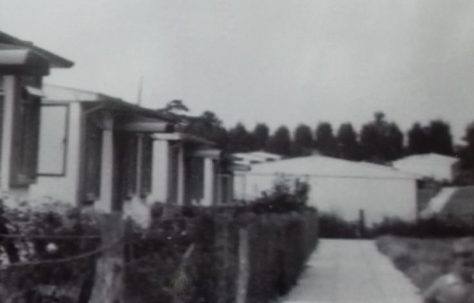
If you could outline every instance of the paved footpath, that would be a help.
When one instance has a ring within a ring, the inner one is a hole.
[[[365,240],[321,240],[317,249],[309,259],[307,266],[298,283],[286,297],[281,299],[280,303],[422,303],[421,299],[417,289],[405,276],[394,267],[389,259],[378,252],[373,241]]]

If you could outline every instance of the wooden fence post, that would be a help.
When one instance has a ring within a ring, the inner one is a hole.
[[[107,214],[103,216],[102,228],[101,233],[104,250],[98,260],[96,266],[96,271],[94,284],[91,296],[90,303],[123,303],[124,273],[124,245],[123,241],[124,229],[124,225],[122,217],[120,213]]]
[[[249,235],[248,230],[245,226],[239,229],[238,260],[237,286],[236,298],[235,303],[246,303],[249,277]]]

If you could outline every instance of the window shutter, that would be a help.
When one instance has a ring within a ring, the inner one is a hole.
[[[124,174],[123,178],[124,182],[123,187],[126,188],[126,198],[129,198],[135,194],[137,190],[136,186],[137,184],[137,154],[138,138],[135,134],[131,133],[126,133],[123,141],[127,145],[123,146],[124,156]]]
[[[143,197],[147,196],[151,192],[152,178],[152,160],[153,162],[152,155],[153,141],[149,136],[144,136],[142,146],[142,156],[141,154],[142,159],[141,176],[140,175],[141,181],[140,196]]]
[[[40,110],[41,100],[37,97],[28,95],[22,86],[27,83],[34,80],[28,78],[21,80],[17,87],[18,101],[13,105],[16,107],[14,117],[14,135],[12,149],[12,157],[11,186],[26,186],[35,181],[37,170],[39,144]]]
[[[92,118],[89,118],[86,125],[85,153],[84,162],[85,167],[84,180],[84,190],[87,202],[91,202],[99,197],[100,193],[101,164],[102,152],[102,131],[97,124]]]

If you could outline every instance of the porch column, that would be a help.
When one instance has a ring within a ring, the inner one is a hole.
[[[185,190],[185,160],[184,147],[182,143],[181,143],[178,150],[178,161],[177,170],[178,168],[177,177],[177,204],[180,205],[184,205]]]
[[[214,161],[211,157],[207,157],[205,158],[204,159],[204,193],[202,205],[206,206],[210,206],[213,205],[214,199],[214,181],[215,177],[214,170]]]
[[[143,134],[138,134],[137,137],[137,148],[136,169],[136,181],[135,179],[136,185],[136,191],[135,195],[137,199],[138,200],[142,200],[141,196],[142,184],[143,180],[142,179],[143,157],[143,142],[144,138]]]
[[[103,124],[102,139],[102,148],[100,188],[100,200],[97,208],[107,212],[113,212],[114,185],[114,148],[113,129],[114,123],[112,115],[109,112],[104,118]]]
[[[165,140],[154,140],[153,143],[152,178],[151,195],[153,201],[165,203],[168,201],[169,193],[168,194],[169,182],[169,141]]]
[[[12,157],[12,151],[13,129],[15,104],[16,78],[10,75],[11,76],[4,76],[4,98],[3,123],[2,146],[0,172],[0,185],[2,190],[9,190],[10,188],[11,163]]]

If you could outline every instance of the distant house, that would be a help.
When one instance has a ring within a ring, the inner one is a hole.
[[[220,169],[221,152],[215,148],[213,143],[198,137],[178,132],[175,126],[177,122],[153,110],[144,108],[104,94],[71,88],[42,84],[41,77],[54,65],[69,67],[72,63],[48,52],[32,48],[30,53],[23,51],[13,55],[9,46],[4,53],[0,47],[0,96],[2,103],[1,189],[4,193],[29,198],[47,197],[75,205],[89,205],[105,211],[123,211],[127,213],[147,213],[149,205],[156,201],[173,204],[197,204],[210,206],[229,198]],[[29,72],[34,75],[35,82],[30,84]],[[24,62],[16,58],[28,54]],[[5,36],[15,42],[15,38]]]
[[[254,151],[252,152],[246,152],[236,153],[232,154],[233,182],[234,194],[234,198],[238,200],[242,200],[246,199],[246,172],[250,170],[252,165],[260,163],[270,162],[280,160],[283,158],[281,155],[260,151]]]
[[[252,151],[254,152],[238,153],[234,153],[232,156],[234,163],[238,165],[248,165],[266,162],[276,161],[277,160],[281,160],[283,157],[280,155],[266,152],[262,151]]]
[[[427,178],[431,178],[437,181],[444,182],[452,182],[455,178],[458,172],[458,164],[459,160],[457,158],[433,153],[425,154],[412,155],[395,161],[391,164],[396,168],[400,170],[417,174]]]
[[[370,225],[379,222],[388,217],[396,217],[408,220],[414,220],[417,215],[417,191],[416,186],[417,176],[409,173],[402,172],[396,169],[380,165],[350,161],[322,156],[309,156],[263,163],[252,165],[250,170],[241,174],[246,186],[235,188],[235,195],[249,199],[255,198],[271,190],[275,182],[280,178],[292,181],[297,180],[307,182],[310,187],[309,199],[308,204],[314,206],[323,212],[336,214],[349,221],[358,221],[362,215],[366,223]]]

